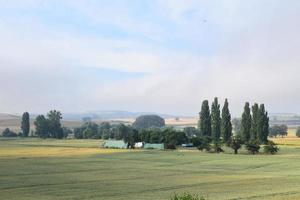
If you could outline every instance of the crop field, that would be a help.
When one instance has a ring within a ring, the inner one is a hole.
[[[275,200],[284,199],[296,200],[300,198],[300,146],[293,144],[280,146],[280,153],[274,156],[266,155],[247,155],[244,150],[238,155],[234,155],[228,148],[225,154],[206,153],[193,150],[162,151],[154,150],[131,150],[101,149],[97,147],[103,142],[99,140],[57,140],[27,139],[12,139],[0,138],[0,199],[11,200],[54,200],[94,199],[117,200],[124,199],[139,200],[143,199],[150,200],[168,200],[171,194],[187,192],[201,194],[211,200],[226,199],[236,200],[241,199],[271,199]]]

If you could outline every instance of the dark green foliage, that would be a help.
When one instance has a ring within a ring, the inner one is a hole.
[[[275,125],[271,127],[270,126],[269,132],[269,136],[271,137],[275,137],[279,136],[284,137],[282,136],[287,136],[288,132],[288,127],[285,125]]]
[[[260,117],[259,108],[258,104],[256,102],[252,107],[252,118],[251,125],[250,140],[257,140],[258,138],[258,126]]]
[[[144,116],[139,116],[135,121],[132,126],[136,129],[146,129],[156,127],[156,128],[160,128],[165,126],[165,120],[159,116],[155,115],[142,115]]]
[[[225,151],[223,150],[220,143],[214,143],[213,146],[213,151],[216,153],[220,153]]]
[[[212,140],[214,144],[215,144],[219,143],[221,134],[221,123],[220,110],[220,106],[218,102],[218,98],[216,97],[214,100],[213,104],[212,102],[211,113],[211,124]]]
[[[53,110],[47,114],[47,118],[46,119],[44,115],[41,115],[37,116],[35,121],[34,124],[36,128],[36,135],[42,138],[55,138],[62,139],[64,136],[64,132],[62,126],[61,128],[61,124],[60,120],[62,119],[61,114],[59,111]]]
[[[266,145],[264,145],[264,153],[272,154],[272,155],[276,154],[279,150],[279,149],[273,141],[268,141]]]
[[[60,120],[62,119],[61,113],[60,112],[55,110],[52,110],[47,114],[48,130],[51,138],[56,138],[60,139],[63,138],[63,131],[62,129]]]
[[[241,135],[241,119],[239,118],[235,118],[232,120],[233,130],[234,134],[237,135]]]
[[[230,143],[230,147],[233,149],[235,154],[238,154],[238,150],[242,147],[243,142],[242,138],[238,135],[237,136],[233,136],[231,139]]]
[[[206,136],[201,136],[203,137],[195,137],[191,139],[191,141],[193,144],[193,146],[197,147],[198,150],[203,151],[203,150],[210,151],[211,147],[210,142],[211,144],[211,140],[212,141],[210,137]]]
[[[185,133],[189,139],[190,138],[197,136],[200,136],[199,131],[194,127],[184,127],[183,132],[185,132]]]
[[[102,137],[103,139],[114,138],[113,133],[111,130],[112,127],[111,126],[109,122],[102,122],[100,125],[99,130],[97,136],[97,137],[101,138]]]
[[[28,137],[28,135],[30,131],[30,121],[29,114],[28,112],[24,112],[22,116],[21,128],[22,132],[22,136],[24,137]]]
[[[8,128],[7,128],[2,132],[2,136],[5,137],[17,137],[18,136],[17,133],[16,133],[12,131]]]
[[[229,145],[232,134],[232,130],[231,115],[229,110],[228,101],[226,98],[225,101],[222,111],[221,126],[221,135],[223,139],[223,142]]]
[[[186,143],[188,140],[188,139],[184,132],[180,132],[175,130],[171,128],[167,128],[163,130],[163,134],[165,138],[164,144],[165,142],[165,148],[168,149],[176,149],[176,146],[182,144],[182,143]]]
[[[188,193],[183,193],[185,194],[179,195],[175,194],[175,195],[171,197],[171,200],[205,200],[205,198],[203,197],[201,197],[197,195],[193,195]]]
[[[200,130],[201,135],[206,136],[211,136],[211,117],[210,113],[209,104],[207,100],[206,100],[202,102],[201,112],[199,114],[200,119],[199,120],[198,126]]]
[[[258,141],[256,140],[252,140],[247,143],[246,144],[246,149],[247,149],[249,153],[254,154],[252,155],[259,153],[260,146]]]
[[[252,120],[250,108],[250,104],[247,102],[246,102],[244,107],[244,111],[242,115],[241,126],[240,135],[244,142],[248,142],[250,140],[251,130],[251,122]]]
[[[48,125],[48,121],[45,117],[44,115],[38,115],[36,118],[35,122],[34,122],[36,133],[37,136],[42,138],[46,138],[50,137]]]
[[[296,131],[296,136],[299,137],[300,137],[300,127],[298,127]]]
[[[63,133],[63,138],[67,138],[68,136],[69,135],[73,133],[72,130],[66,127],[62,127]]]
[[[136,130],[135,130],[130,126],[126,126],[125,124],[121,124],[119,125],[118,126],[118,130],[119,134],[124,141],[124,142],[128,144],[127,148],[134,148],[135,141],[136,142],[140,141],[139,140],[138,134]]]
[[[258,115],[257,132],[258,141],[262,144],[266,144],[268,140],[267,140],[269,132],[269,121],[268,114],[265,110],[264,104],[261,104],[258,111]]]

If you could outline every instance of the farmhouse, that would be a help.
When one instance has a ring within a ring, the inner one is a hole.
[[[126,143],[122,140],[107,140],[104,144],[103,146],[106,148],[115,148],[126,149],[127,147],[127,143]]]

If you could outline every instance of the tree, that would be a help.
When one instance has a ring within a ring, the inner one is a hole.
[[[244,107],[244,111],[242,115],[241,125],[241,129],[240,134],[241,132],[241,138],[244,142],[248,142],[250,140],[251,130],[251,123],[252,119],[251,115],[250,106],[248,102],[246,102]]]
[[[100,125],[99,130],[99,134],[97,134],[97,138],[101,138],[102,137],[103,139],[114,138],[114,136],[110,133],[112,132],[111,129],[112,128],[109,122],[102,122]]]
[[[260,148],[259,142],[256,141],[256,140],[252,140],[246,144],[246,149],[247,149],[249,153],[253,154],[253,155],[258,153]]]
[[[136,129],[146,129],[155,127],[157,128],[161,128],[165,126],[165,120],[159,116],[157,115],[141,115],[143,116],[139,116],[135,121],[132,126]]]
[[[296,136],[299,137],[300,137],[300,127],[298,127],[296,131]]]
[[[264,104],[261,104],[258,111],[258,115],[257,132],[257,137],[258,141],[262,144],[266,144],[268,140],[269,128],[269,121],[268,114],[265,110]]]
[[[233,130],[234,134],[237,135],[241,135],[241,119],[239,118],[235,118],[232,120]]]
[[[258,130],[259,116],[260,112],[259,114],[259,107],[257,103],[255,103],[252,107],[252,115],[251,128],[250,139],[253,140],[257,140],[258,138]]]
[[[185,133],[180,131],[177,131],[172,128],[167,128],[163,130],[163,134],[165,138],[164,142],[165,144],[165,148],[168,149],[176,149],[176,146],[187,142],[188,140],[188,139]]]
[[[232,135],[232,130],[231,115],[229,110],[228,103],[227,99],[225,99],[225,102],[222,110],[221,127],[221,133],[223,140],[226,144],[228,144],[230,143],[230,139]]]
[[[221,130],[221,125],[220,110],[220,106],[218,102],[218,98],[216,97],[214,100],[213,104],[212,102],[211,113],[211,124],[212,136],[212,140],[214,144],[218,144],[220,140]]]
[[[203,150],[210,151],[211,147],[210,142],[211,144],[211,138],[207,136],[203,136],[199,137],[196,137],[191,139],[191,141],[193,144],[193,146],[197,147],[198,150],[203,151]]]
[[[17,137],[18,136],[17,133],[16,133],[12,131],[8,128],[7,128],[2,132],[2,136],[5,137]]]
[[[199,131],[194,127],[184,127],[183,132],[186,132],[184,133],[188,136],[186,137],[192,138],[198,136],[199,136]]]
[[[72,134],[72,130],[66,127],[62,127],[63,133],[63,138],[67,138],[68,136],[68,135]]]
[[[281,137],[286,136],[287,136],[288,132],[288,127],[285,125],[275,125],[269,128],[269,136],[272,137],[283,136]]]
[[[63,131],[61,126],[61,122],[60,121],[62,118],[61,112],[55,110],[51,110],[47,115],[48,125],[48,129],[50,136],[50,137],[55,138],[59,138],[59,139],[63,138]]]
[[[273,141],[268,141],[266,145],[264,145],[264,152],[270,154],[274,155],[275,154],[279,151],[279,149]]]
[[[34,123],[36,131],[37,136],[38,136],[42,138],[48,138],[50,136],[49,133],[48,125],[48,121],[45,117],[44,115],[38,115],[36,118],[36,119]]]
[[[22,134],[24,137],[28,137],[28,135],[30,131],[30,121],[29,114],[28,112],[24,112],[22,116],[22,120],[21,125]]]
[[[200,131],[201,135],[206,136],[211,136],[211,118],[209,106],[209,102],[206,100],[204,100],[202,104],[201,111],[199,114],[199,124],[198,124]]]
[[[237,135],[237,136],[232,137],[230,143],[230,147],[234,150],[234,154],[238,154],[238,150],[242,147],[243,141],[240,136]]]

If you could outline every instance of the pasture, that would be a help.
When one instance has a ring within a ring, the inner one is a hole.
[[[240,155],[235,155],[229,150],[223,154],[204,153],[194,150],[161,151],[155,150],[129,150],[103,149],[97,148],[102,141],[96,140],[45,140],[33,138],[23,139],[12,139],[0,138],[0,199],[13,200],[54,200],[95,199],[116,200],[124,199],[139,200],[143,199],[150,200],[166,200],[174,193],[190,192],[201,194],[212,200],[229,199],[233,200],[242,199],[270,199],[274,200],[285,199],[293,200],[300,199],[300,146],[296,145],[299,141],[290,145],[279,146],[281,150],[278,155],[247,155],[243,150]]]

